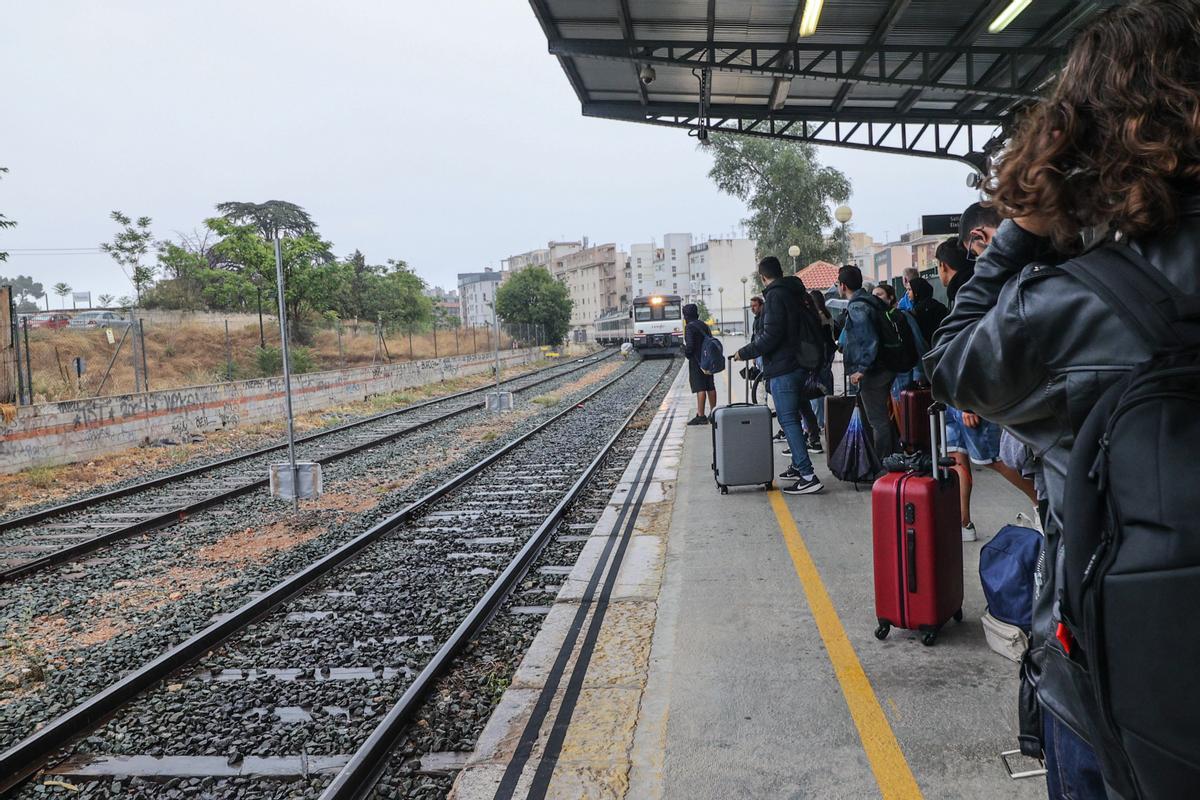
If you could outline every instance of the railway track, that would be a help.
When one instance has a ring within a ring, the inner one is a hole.
[[[96,796],[122,796],[121,774],[165,788],[168,796],[264,797],[314,795],[346,764],[375,773],[394,736],[373,730],[380,713],[392,730],[402,725],[435,679],[506,598],[595,473],[624,428],[671,370],[671,361],[665,370],[647,362],[627,368],[583,398],[379,523],[80,704],[0,755],[0,776],[11,776],[7,790],[51,760],[53,774]],[[364,743],[376,742],[373,754],[350,756]],[[74,740],[70,758],[61,763],[57,754]],[[111,717],[104,727],[82,740],[77,739]],[[342,785],[361,785],[359,777],[347,776]]]
[[[266,468],[287,446],[278,444],[231,456],[179,472],[161,476],[19,516],[0,519],[0,584],[78,558],[114,542],[178,523],[194,513],[267,486]],[[478,408],[490,386],[460,392],[346,423],[297,438],[297,458],[328,464]],[[503,383],[509,391],[524,392],[597,364],[615,353],[606,351],[515,378]]]

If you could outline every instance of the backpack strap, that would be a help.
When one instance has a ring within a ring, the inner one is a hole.
[[[1091,251],[1082,259],[1071,259],[1059,267],[1077,279],[1101,299],[1152,347],[1183,347],[1200,342],[1200,329],[1194,324],[1200,321],[1200,296],[1184,294],[1141,254],[1124,243],[1114,243]]]

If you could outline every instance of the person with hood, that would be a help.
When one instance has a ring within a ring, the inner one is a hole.
[[[945,305],[933,297],[933,287],[925,278],[917,277],[910,280],[907,295],[909,297],[912,313],[926,342],[932,344],[935,332],[949,312]]]
[[[696,426],[709,424],[706,412],[706,400],[709,412],[715,409],[717,399],[714,377],[702,370],[700,364],[701,349],[706,339],[712,335],[708,325],[700,320],[698,308],[695,304],[685,304],[681,310],[685,322],[684,339],[684,353],[688,363],[690,389],[696,395],[697,415],[686,424]]]
[[[768,256],[758,263],[758,274],[764,286],[761,330],[733,356],[737,361],[746,361],[762,356],[762,372],[775,403],[778,420],[789,445],[791,465],[780,477],[796,481],[782,490],[788,494],[814,494],[825,488],[817,477],[807,450],[807,444],[801,420],[802,406],[811,413],[804,393],[810,372],[819,368],[823,352],[820,336],[820,324],[803,283],[797,276],[784,276],[779,259]]]
[[[873,431],[876,456],[881,460],[896,451],[889,411],[891,398],[890,388],[897,375],[877,363],[880,342],[875,320],[876,315],[882,316],[888,311],[884,303],[865,289],[861,269],[852,265],[845,265],[839,270],[837,286],[840,296],[848,302],[841,339],[845,369],[850,383],[858,387],[864,411]]]

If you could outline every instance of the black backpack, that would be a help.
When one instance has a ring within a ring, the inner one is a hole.
[[[919,357],[917,345],[911,328],[902,311],[898,309],[885,310],[881,308],[882,302],[873,297],[871,301],[861,297],[851,302],[865,302],[870,309],[879,342],[875,364],[889,372],[900,373],[912,370],[917,364]]]
[[[795,338],[795,354],[801,366],[811,371],[825,368],[832,363],[832,350],[826,346],[826,341],[830,338],[825,331],[813,300],[806,292],[802,292],[795,318],[792,322]]]
[[[1200,781],[1200,635],[1193,618],[1200,609],[1200,322],[1200,296],[1185,296],[1142,256],[1123,244],[1091,251],[1087,261],[1069,261],[1061,267],[1094,292],[1150,346],[1154,355],[1112,385],[1087,414],[1071,452],[1063,510],[1061,610],[1064,624],[1057,637],[1092,689],[1092,730],[1085,733],[1100,759],[1107,783],[1123,797],[1142,799],[1193,796]]]

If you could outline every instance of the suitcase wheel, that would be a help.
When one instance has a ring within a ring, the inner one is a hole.
[[[929,631],[924,634],[921,639],[923,645],[928,646],[932,646],[936,643],[937,635],[937,631]]]
[[[773,481],[769,481],[764,484],[765,490],[770,491],[773,487]]]
[[[886,639],[890,632],[891,626],[888,622],[880,622],[874,633],[875,637],[879,640],[883,640]]]
[[[722,495],[727,495],[728,493],[728,487],[721,484],[720,489]]]
[[[953,618],[955,622],[962,622],[964,617],[962,609],[960,608],[954,613]]]

